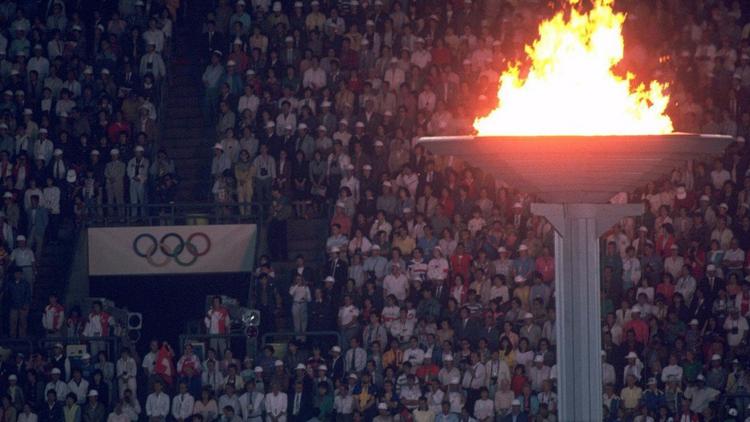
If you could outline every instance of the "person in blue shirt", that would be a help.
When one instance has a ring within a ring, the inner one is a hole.
[[[435,422],[459,422],[459,417],[454,413],[450,413],[450,404],[448,401],[444,401],[441,405],[441,411],[435,418]]]

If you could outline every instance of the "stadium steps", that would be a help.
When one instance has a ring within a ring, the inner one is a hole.
[[[211,155],[210,147],[213,143],[213,138],[209,139],[205,136],[213,132],[204,122],[202,111],[203,92],[201,80],[202,67],[196,47],[200,35],[199,31],[192,30],[202,21],[205,12],[203,2],[189,2],[184,30],[178,32],[176,41],[178,48],[177,56],[170,79],[170,93],[164,114],[165,118],[163,129],[162,144],[174,161],[179,181],[176,197],[176,202],[202,202],[210,199],[210,182],[209,178]]]
[[[38,271],[34,286],[32,304],[29,317],[30,321],[29,328],[31,334],[41,334],[41,315],[48,301],[49,294],[56,293],[62,302],[64,300],[67,281],[75,249],[74,245],[78,235],[72,225],[64,225],[60,230],[58,242],[53,244],[47,241],[43,247],[41,256],[38,260]]]
[[[325,243],[328,233],[328,221],[324,219],[293,219],[288,221],[287,243],[289,261],[275,263],[274,268],[278,275],[287,279],[291,276],[291,272],[295,266],[294,260],[296,256],[301,254],[305,259],[307,265],[313,268],[319,268],[325,264],[326,260],[325,247]]]

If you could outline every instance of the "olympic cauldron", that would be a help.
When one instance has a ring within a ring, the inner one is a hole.
[[[620,136],[503,136],[482,137],[466,136],[420,138],[419,143],[433,154],[456,157],[491,174],[498,180],[532,194],[544,202],[531,204],[532,213],[545,217],[555,227],[555,274],[558,406],[558,418],[562,421],[602,421],[601,326],[599,262],[599,237],[622,218],[642,214],[644,210],[643,204],[612,204],[608,201],[618,193],[632,191],[684,164],[688,160],[720,154],[734,139],[728,136],[675,133],[666,135]]]

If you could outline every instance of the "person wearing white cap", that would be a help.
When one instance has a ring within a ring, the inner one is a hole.
[[[528,373],[529,378],[533,391],[542,391],[542,386],[544,381],[550,379],[551,377],[550,367],[544,364],[544,356],[537,354],[533,360],[533,365],[529,366]]]
[[[107,414],[107,410],[103,404],[99,401],[99,392],[95,389],[88,391],[86,404],[82,408],[82,421],[105,421]]]
[[[685,398],[690,401],[689,409],[697,414],[702,414],[710,404],[713,401],[722,393],[718,390],[706,385],[706,380],[704,374],[699,374],[696,378],[696,385],[691,388],[686,390],[684,394]]]
[[[46,395],[51,390],[55,391],[57,398],[58,402],[63,403],[69,391],[67,384],[61,379],[62,375],[62,372],[59,368],[55,367],[50,371],[50,379],[46,385],[44,390]]]
[[[52,159],[54,148],[54,144],[49,138],[48,129],[44,128],[39,128],[39,136],[32,143],[30,152],[36,157],[43,156],[45,163],[50,163]]]
[[[719,267],[712,263],[706,266],[706,273],[703,280],[700,281],[699,287],[705,295],[707,300],[711,301],[717,297],[719,293],[719,291],[725,288],[725,283],[721,276]]]
[[[626,364],[623,370],[623,379],[625,379],[629,376],[633,376],[637,381],[640,381],[642,377],[642,372],[644,368],[643,362],[641,361],[636,353],[631,351],[625,356]]]
[[[127,173],[127,166],[120,158],[120,153],[119,149],[115,148],[110,151],[111,160],[105,165],[104,170],[105,188],[108,206],[115,207],[110,211],[119,216],[123,215],[121,206],[124,204],[124,193],[125,177]]]
[[[533,258],[529,254],[529,247],[525,244],[521,244],[518,249],[518,257],[514,261],[513,265],[515,274],[523,276],[527,281],[531,278],[532,273],[535,269],[535,263]]]
[[[27,61],[26,68],[27,74],[32,71],[36,71],[37,75],[38,81],[44,81],[49,74],[50,62],[43,54],[44,53],[44,49],[41,44],[35,44],[33,51],[33,56]],[[47,29],[51,29],[49,25]]]
[[[34,252],[28,245],[26,236],[22,235],[18,235],[16,238],[16,246],[12,251],[9,258],[10,263],[15,265],[21,272],[25,281],[29,283],[29,288],[33,291],[36,272],[36,257]],[[8,208],[6,203],[6,209]]]
[[[632,318],[623,325],[623,332],[627,334],[631,330],[634,332],[636,341],[642,344],[647,344],[649,336],[649,326],[642,318],[644,313],[640,306],[636,304],[631,309],[630,316]]]
[[[149,160],[144,155],[145,150],[141,145],[137,145],[134,149],[134,157],[129,160],[127,167],[127,174],[129,181],[129,192],[130,202],[133,207],[131,209],[132,215],[138,218],[146,216],[146,209],[141,205],[145,205],[146,186],[148,179]]]
[[[148,74],[154,75],[152,76],[158,83],[166,74],[166,65],[160,53],[156,51],[157,45],[153,42],[147,43],[146,53],[141,57],[139,69],[141,79]]]

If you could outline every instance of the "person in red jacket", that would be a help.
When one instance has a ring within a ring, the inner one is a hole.
[[[631,308],[631,320],[624,325],[623,330],[626,333],[631,330],[634,332],[636,341],[642,344],[646,344],[648,340],[649,336],[649,328],[647,323],[641,317],[641,310],[640,306],[636,305]]]
[[[455,275],[461,275],[464,280],[468,280],[472,258],[470,255],[465,252],[465,248],[463,243],[459,243],[456,248],[455,253],[451,256],[450,261],[450,265],[452,270]]]

